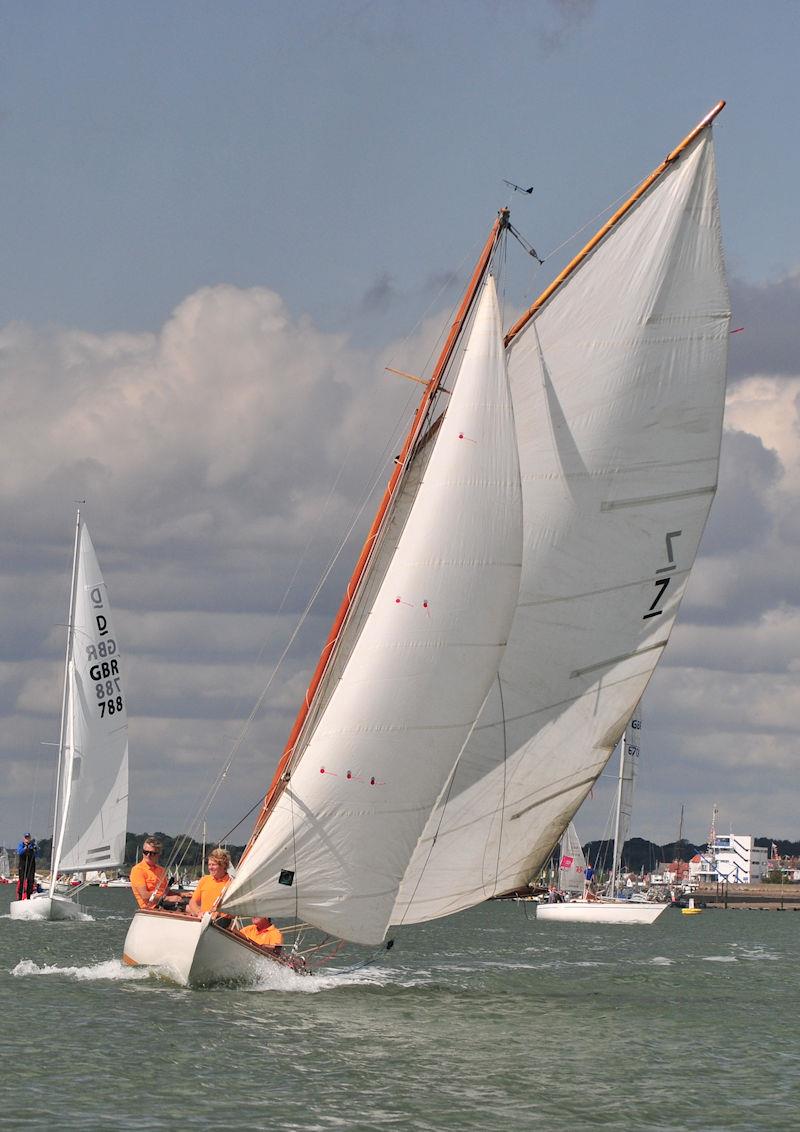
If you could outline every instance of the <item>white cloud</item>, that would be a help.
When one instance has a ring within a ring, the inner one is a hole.
[[[128,683],[132,764],[131,824],[172,828],[172,796],[203,793],[264,686],[325,564],[360,507],[364,483],[381,465],[380,451],[390,431],[406,421],[407,384],[382,376],[379,361],[355,349],[342,335],[322,334],[305,317],[293,318],[278,295],[267,290],[222,286],[200,290],[180,304],[159,335],[106,334],[11,324],[0,331],[3,465],[0,506],[13,545],[1,584],[3,756],[12,766],[0,816],[3,828],[14,827],[31,785],[23,770],[41,732],[56,733],[75,499],[86,499],[85,512],[115,608]],[[346,554],[299,638],[296,650],[274,683],[263,720],[254,723],[253,736],[269,737],[256,773],[238,783],[227,803],[232,813],[267,784],[343,583]],[[178,763],[180,779],[167,769]]]

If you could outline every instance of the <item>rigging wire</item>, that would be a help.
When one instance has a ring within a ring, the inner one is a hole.
[[[182,826],[190,833],[198,828],[201,816],[205,819],[208,809],[214,800],[248,731],[253,718],[252,712],[235,743],[231,753],[200,804],[193,806]],[[314,541],[320,524],[352,454],[352,443],[327,494],[325,502],[314,523],[308,539],[297,561],[295,568],[273,617],[279,616],[284,608],[300,569]],[[189,850],[189,840],[187,835],[186,846],[181,856],[176,855],[170,866],[181,867]],[[272,631],[268,632],[254,663],[259,663],[273,635]],[[274,669],[262,694],[262,699],[280,668],[280,664],[285,656],[285,651]],[[249,816],[259,803],[255,804],[245,817]],[[242,818],[233,829],[237,828],[245,818]],[[228,838],[228,833],[222,841]]]
[[[207,813],[223,784],[228,772],[246,737],[250,727],[286,657],[310,613],[321,591],[359,522],[376,488],[384,474],[390,451],[395,447],[395,437],[400,427],[399,419],[392,434],[377,459],[362,499],[336,549],[331,556],[310,597],[288,641],[253,708],[225,763],[200,804],[194,811],[197,815],[188,825],[189,832],[197,829],[200,819],[199,815]],[[236,823],[230,832],[234,830],[261,805],[263,799],[259,799]],[[337,483],[346,466],[352,451],[352,445],[337,477]],[[189,849],[188,840],[183,855],[175,867],[179,868]],[[176,865],[173,860],[168,867]]]

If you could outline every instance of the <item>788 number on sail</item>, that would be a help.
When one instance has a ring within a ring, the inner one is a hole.
[[[106,714],[111,716],[122,711],[124,704],[121,692],[119,665],[117,659],[112,659],[98,662],[91,666],[89,673],[90,679],[95,682],[95,686],[100,717],[104,718]]]

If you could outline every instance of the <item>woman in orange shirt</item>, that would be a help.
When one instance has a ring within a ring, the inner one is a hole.
[[[186,913],[199,919],[206,911],[210,911],[231,879],[228,870],[230,863],[230,856],[226,849],[216,848],[208,855],[208,865],[209,873],[201,877],[186,909]]]

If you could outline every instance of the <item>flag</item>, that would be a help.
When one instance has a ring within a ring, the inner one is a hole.
[[[771,847],[772,859],[779,859],[780,855],[779,850],[777,845],[773,840]]]

